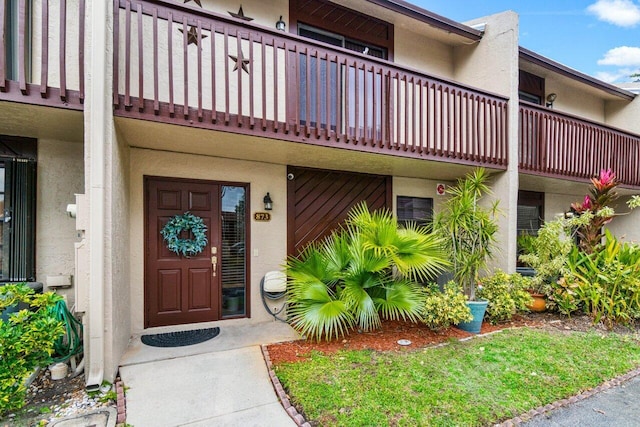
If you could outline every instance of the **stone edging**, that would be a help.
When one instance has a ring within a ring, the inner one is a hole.
[[[115,384],[115,389],[117,397],[117,402],[116,400],[117,408],[117,415],[116,424],[120,425],[126,423],[126,401],[125,394],[124,385],[123,381],[119,378],[117,378]]]
[[[494,427],[512,427],[517,426],[524,422],[529,421],[533,418],[554,410],[582,401],[598,393],[608,390],[634,378],[640,375],[640,368],[637,368],[632,371],[607,381],[596,387],[585,391],[569,398],[563,399],[553,403],[533,409],[519,416],[495,425]]]
[[[615,387],[640,375],[640,367],[620,376],[607,381],[596,387],[585,391],[577,395],[540,407],[531,410],[519,416],[495,425],[493,427],[513,427],[530,420],[534,417],[583,400],[596,394],[609,389]],[[312,427],[291,403],[275,372],[268,352],[267,345],[261,345],[261,348],[271,381],[277,395],[287,413],[293,420],[297,426],[306,427]],[[502,332],[502,330],[498,330],[487,333],[475,335],[460,339],[461,342],[492,335],[496,333]],[[445,343],[436,346],[441,346]]]
[[[283,388],[281,383],[275,373],[269,354],[268,350],[266,345],[261,345],[262,354],[265,361],[272,384],[277,395],[283,407],[287,413],[298,426],[305,427],[312,427],[290,402],[289,398]]]

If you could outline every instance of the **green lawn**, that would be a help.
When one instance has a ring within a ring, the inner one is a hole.
[[[489,425],[511,418],[529,410],[575,394],[640,366],[640,344],[630,337],[612,334],[580,333],[566,334],[523,328],[463,342],[455,342],[443,347],[425,349],[409,353],[379,353],[372,351],[344,351],[328,356],[317,353],[308,361],[276,366],[276,372],[292,401],[308,420],[323,426],[383,426],[387,425],[422,426],[472,426]]]

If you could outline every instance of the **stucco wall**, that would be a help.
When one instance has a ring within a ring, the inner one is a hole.
[[[640,209],[637,209],[630,211],[626,204],[628,197],[621,197],[617,202],[615,207],[616,213],[624,215],[617,216],[607,227],[614,235],[628,242],[640,243]]]
[[[185,178],[218,181],[244,182],[250,184],[250,248],[247,252],[251,269],[250,281],[251,311],[251,322],[263,321],[272,319],[262,307],[259,288],[260,281],[266,272],[280,269],[286,257],[286,233],[287,229],[286,216],[286,166],[178,153],[173,153],[131,148],[129,208],[130,224],[129,242],[130,246],[130,273],[131,325],[133,334],[144,330],[144,213],[143,180],[144,175]],[[263,210],[262,199],[268,191],[273,201],[272,219],[268,222],[254,222],[253,217],[254,212]]]
[[[456,48],[454,52],[456,80],[460,81],[509,98],[518,100],[518,34],[519,24],[517,14],[511,11],[480,18],[466,24],[470,25],[485,23],[485,34],[479,43]],[[493,195],[487,199],[488,203],[496,199],[500,201],[499,207],[502,214],[498,218],[499,230],[497,234],[497,246],[501,249],[495,252],[495,258],[488,264],[490,269],[499,268],[508,272],[515,271],[516,256],[518,172],[516,159],[518,158],[518,104],[510,102],[508,108],[508,156],[509,162],[507,171],[493,175],[491,184]]]
[[[392,62],[418,70],[424,73],[450,79],[454,77],[453,56],[453,50],[451,47],[413,32],[400,26],[396,26],[394,36],[394,58]]]
[[[37,184],[36,239],[36,279],[44,283],[46,288],[47,276],[68,275],[74,275],[75,258],[74,243],[79,240],[75,226],[75,220],[67,216],[66,205],[75,203],[75,193],[82,193],[84,189],[84,183],[83,144],[41,139],[38,142]],[[69,306],[73,306],[74,296],[72,289],[60,289],[60,293],[67,296]]]
[[[606,104],[605,113],[606,111],[606,120],[609,125],[640,135],[640,120],[637,119],[640,117],[640,96],[637,96],[632,102],[622,101],[611,101]]]
[[[602,97],[586,91],[576,83],[569,81],[568,83],[566,78],[561,78],[554,74],[549,73],[545,78],[545,94],[556,93],[557,97],[552,106],[555,110],[602,123],[605,122],[605,102]]]
[[[570,194],[565,194],[545,193],[544,206],[544,221],[551,221],[562,215],[570,209],[570,204],[579,201],[585,196],[578,196]]]
[[[442,203],[446,198],[446,196],[437,195],[436,186],[441,183],[447,186],[453,185],[453,182],[441,180],[440,181],[434,180],[398,177],[393,177],[392,185],[393,195],[393,211],[395,215],[397,212],[397,196],[403,196],[429,198],[433,198],[434,216],[440,211]]]

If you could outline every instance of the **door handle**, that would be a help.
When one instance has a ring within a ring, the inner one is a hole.
[[[212,256],[211,260],[212,264],[212,274],[215,278],[217,271],[217,256]]]

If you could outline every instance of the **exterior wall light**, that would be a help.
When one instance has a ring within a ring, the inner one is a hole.
[[[286,24],[283,20],[281,15],[278,21],[277,21],[275,25],[277,30],[284,31],[286,30]]]
[[[546,98],[546,107],[551,108],[553,108],[553,104],[557,97],[557,94],[555,93],[550,93]]]
[[[268,192],[263,199],[264,207],[265,210],[267,211],[271,211],[273,206],[273,202],[270,196],[269,192]]]

